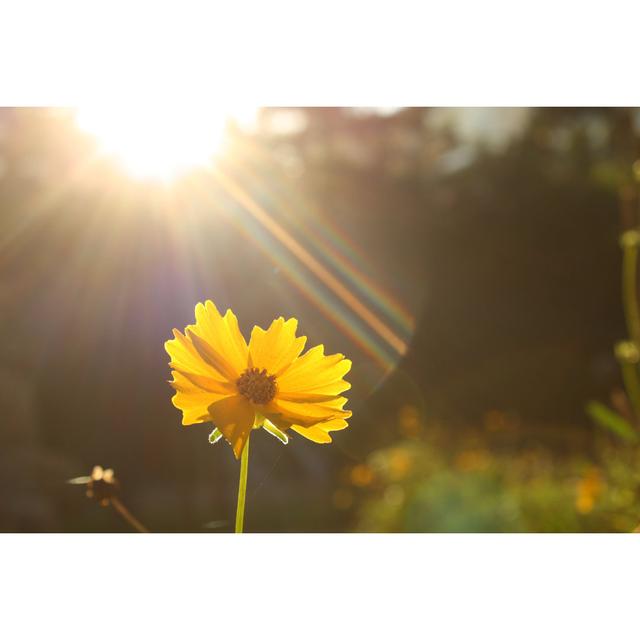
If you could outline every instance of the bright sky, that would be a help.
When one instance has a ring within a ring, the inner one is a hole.
[[[79,107],[76,111],[76,121],[80,129],[95,137],[100,147],[105,154],[114,158],[132,177],[160,181],[169,181],[194,168],[207,165],[223,145],[225,129],[230,119],[245,124],[255,117],[257,109],[236,109],[165,105],[158,103],[147,105],[104,105]]]

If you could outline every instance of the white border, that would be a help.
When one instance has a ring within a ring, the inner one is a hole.
[[[294,2],[290,0],[217,2],[116,0],[101,2],[60,0],[54,3],[23,0],[0,8],[0,104],[78,105],[90,102],[163,101],[245,105],[452,106],[636,105],[640,96],[637,79],[637,29],[640,4],[625,0],[562,2],[547,0],[516,2],[503,0],[428,2],[402,0],[370,2]]]
[[[278,535],[7,535],[0,538],[0,562],[3,569],[0,596],[3,607],[3,636],[13,638],[53,637],[76,638],[186,638],[209,637],[242,638],[415,638],[585,638],[628,637],[637,624],[636,561],[640,536],[626,535]]]

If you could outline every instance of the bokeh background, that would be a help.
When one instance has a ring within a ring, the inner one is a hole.
[[[0,531],[129,532],[117,513],[86,498],[83,487],[66,482],[100,465],[116,470],[123,502],[151,531],[232,532],[239,470],[228,445],[208,445],[209,425],[180,426],[181,413],[172,406],[165,340],[192,321],[195,302],[211,298],[221,309],[234,308],[244,333],[280,315],[297,317],[310,345],[324,342],[327,352],[343,352],[353,359],[350,426],[325,447],[294,436],[286,447],[262,430],[252,440],[245,530],[258,532],[429,531],[631,531],[640,521],[640,458],[634,438],[595,423],[587,406],[609,409],[634,426],[613,344],[627,337],[621,295],[620,233],[636,226],[639,111],[634,109],[354,108],[272,108],[228,112],[215,136],[205,125],[198,134],[207,162],[170,174],[141,175],[136,169],[181,155],[181,143],[208,114],[142,112],[102,109],[106,128],[88,126],[76,109],[0,108],[0,488]],[[118,156],[108,144],[117,142],[130,153]]]

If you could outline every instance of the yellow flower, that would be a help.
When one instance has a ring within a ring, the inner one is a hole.
[[[211,300],[195,305],[196,324],[185,327],[185,335],[174,329],[174,339],[165,343],[173,373],[171,384],[176,391],[171,401],[183,414],[182,425],[212,422],[233,448],[235,456],[239,458],[253,428],[263,427],[286,442],[285,432],[290,429],[317,443],[331,443],[330,432],[346,428],[351,412],[343,409],[347,399],[339,395],[351,387],[342,377],[351,369],[351,362],[341,354],[325,355],[323,345],[316,346],[302,355],[307,337],[296,337],[297,319],[275,319],[266,331],[255,325],[248,346],[239,329],[237,318],[229,308],[223,317]]]

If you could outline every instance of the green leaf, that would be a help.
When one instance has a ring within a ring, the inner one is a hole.
[[[222,434],[218,428],[215,428],[211,433],[209,436],[209,441],[212,445],[216,443],[222,438]]]
[[[288,436],[269,421],[269,420],[265,419],[263,424],[263,428],[269,433],[281,441],[285,446],[288,442]]]
[[[617,413],[602,403],[592,401],[587,404],[586,409],[587,413],[595,423],[602,427],[611,431],[623,439],[629,441],[634,442],[638,442],[638,434],[632,425],[625,419]]]

